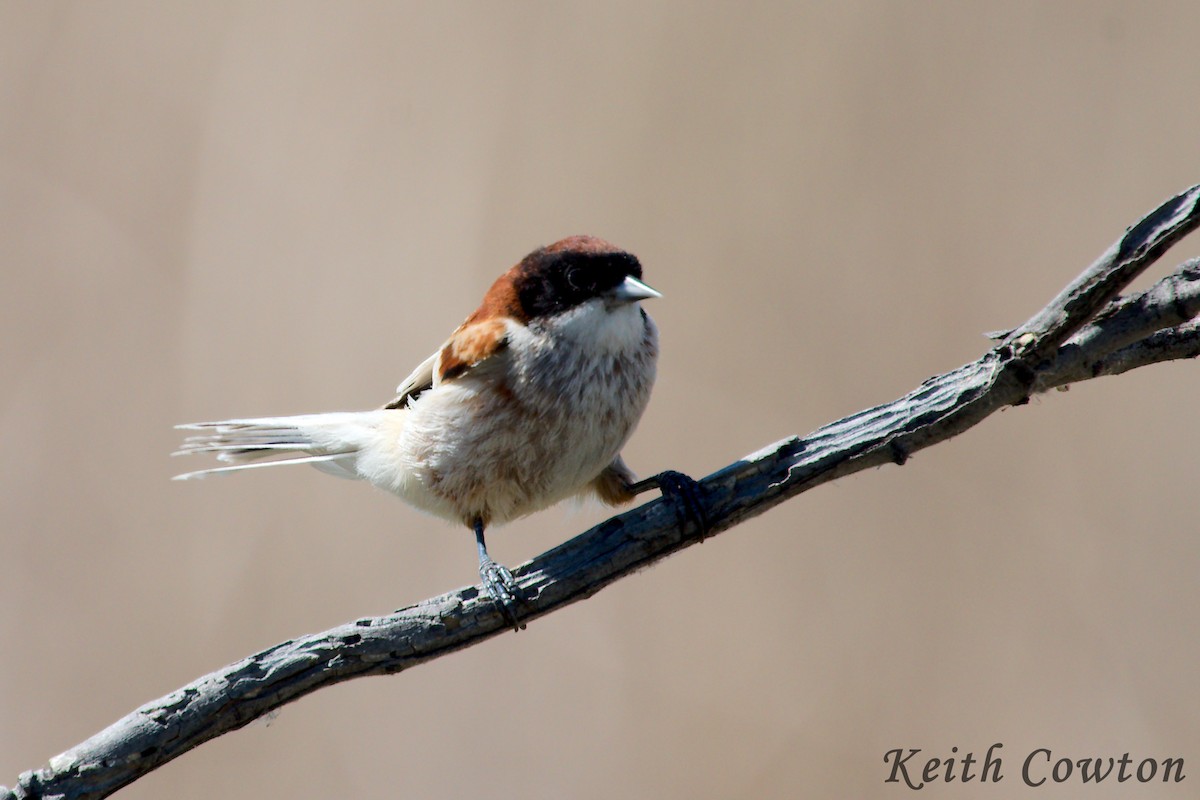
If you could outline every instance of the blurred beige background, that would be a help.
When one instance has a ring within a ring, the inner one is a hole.
[[[649,304],[665,339],[658,388],[626,458],[642,475],[673,467],[701,477],[768,443],[891,398],[985,350],[982,332],[1023,322],[1144,212],[1200,178],[1196,3],[544,4],[25,2],[0,2],[0,769],[5,785],[146,701],[272,643],[417,601],[476,580],[470,536],[369,488],[300,468],[183,485],[167,479],[198,462],[169,459],[178,421],[372,407],[470,311],[494,276],[536,246],[579,231],[604,236],[638,253],[664,299]],[[932,785],[922,797],[1020,797],[1019,759],[1038,746],[1062,756],[1185,757],[1188,780],[1176,786],[1043,786],[1037,797],[1194,797],[1200,784],[1199,541],[1195,523],[1198,363],[1179,363],[1083,385],[1007,412],[908,463],[837,481],[515,634],[394,677],[352,681],[286,707],[278,717],[207,744],[120,793],[122,798],[377,797],[671,798],[907,796],[885,779],[884,752],[902,746],[942,757],[1004,743],[1005,783]],[[600,508],[550,510],[494,534],[494,555],[515,565],[605,517]],[[1195,236],[1169,254],[1152,278],[1200,249]]]

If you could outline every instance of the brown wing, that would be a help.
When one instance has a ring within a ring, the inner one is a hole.
[[[524,324],[527,318],[517,294],[514,277],[527,267],[528,257],[495,281],[483,298],[481,305],[459,327],[441,349],[423,362],[397,389],[398,396],[383,408],[400,408],[410,399],[446,380],[451,380],[502,350],[507,342],[507,327],[504,320],[509,319]]]
[[[504,349],[507,342],[507,329],[503,320],[493,318],[482,322],[465,322],[438,351],[427,359],[397,388],[398,396],[383,407],[386,409],[402,408],[409,400],[447,380],[452,380]]]
[[[440,352],[434,375],[434,385],[456,377],[502,350],[507,342],[507,328],[503,320],[493,318],[486,321],[466,324],[457,331],[444,346]]]

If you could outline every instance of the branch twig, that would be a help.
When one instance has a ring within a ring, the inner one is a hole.
[[[1025,404],[1033,393],[1166,360],[1197,357],[1200,349],[1200,259],[1188,262],[1144,293],[1113,299],[1177,240],[1200,225],[1200,185],[1174,197],[1142,219],[1036,316],[1006,335],[977,361],[930,379],[900,399],[855,414],[821,428],[806,437],[784,439],[705,478],[699,485],[710,537],[815,486],[885,462],[903,464],[911,453],[957,435],[1002,407]],[[319,688],[361,676],[396,673],[507,631],[507,622],[477,586],[439,596],[386,616],[363,618],[318,634],[282,643],[215,672],[142,707],[35,771],[23,773],[15,789],[0,788],[0,800],[35,798],[102,798],[205,741],[240,727]],[[593,594],[618,579],[698,541],[700,530],[661,498],[609,520],[514,570],[526,597],[521,619],[529,621]]]

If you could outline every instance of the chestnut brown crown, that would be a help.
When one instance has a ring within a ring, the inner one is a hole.
[[[599,238],[587,236],[573,236],[532,252],[509,272],[520,313],[526,320],[555,315],[595,298],[609,294],[623,284],[628,276],[639,280],[643,274],[641,264],[635,256]]]

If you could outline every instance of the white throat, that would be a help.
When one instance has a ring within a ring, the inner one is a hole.
[[[557,334],[572,341],[583,342],[596,351],[611,354],[626,352],[641,347],[645,334],[645,325],[641,308],[637,303],[624,303],[614,307],[608,307],[603,299],[592,299],[556,317],[552,323]]]

